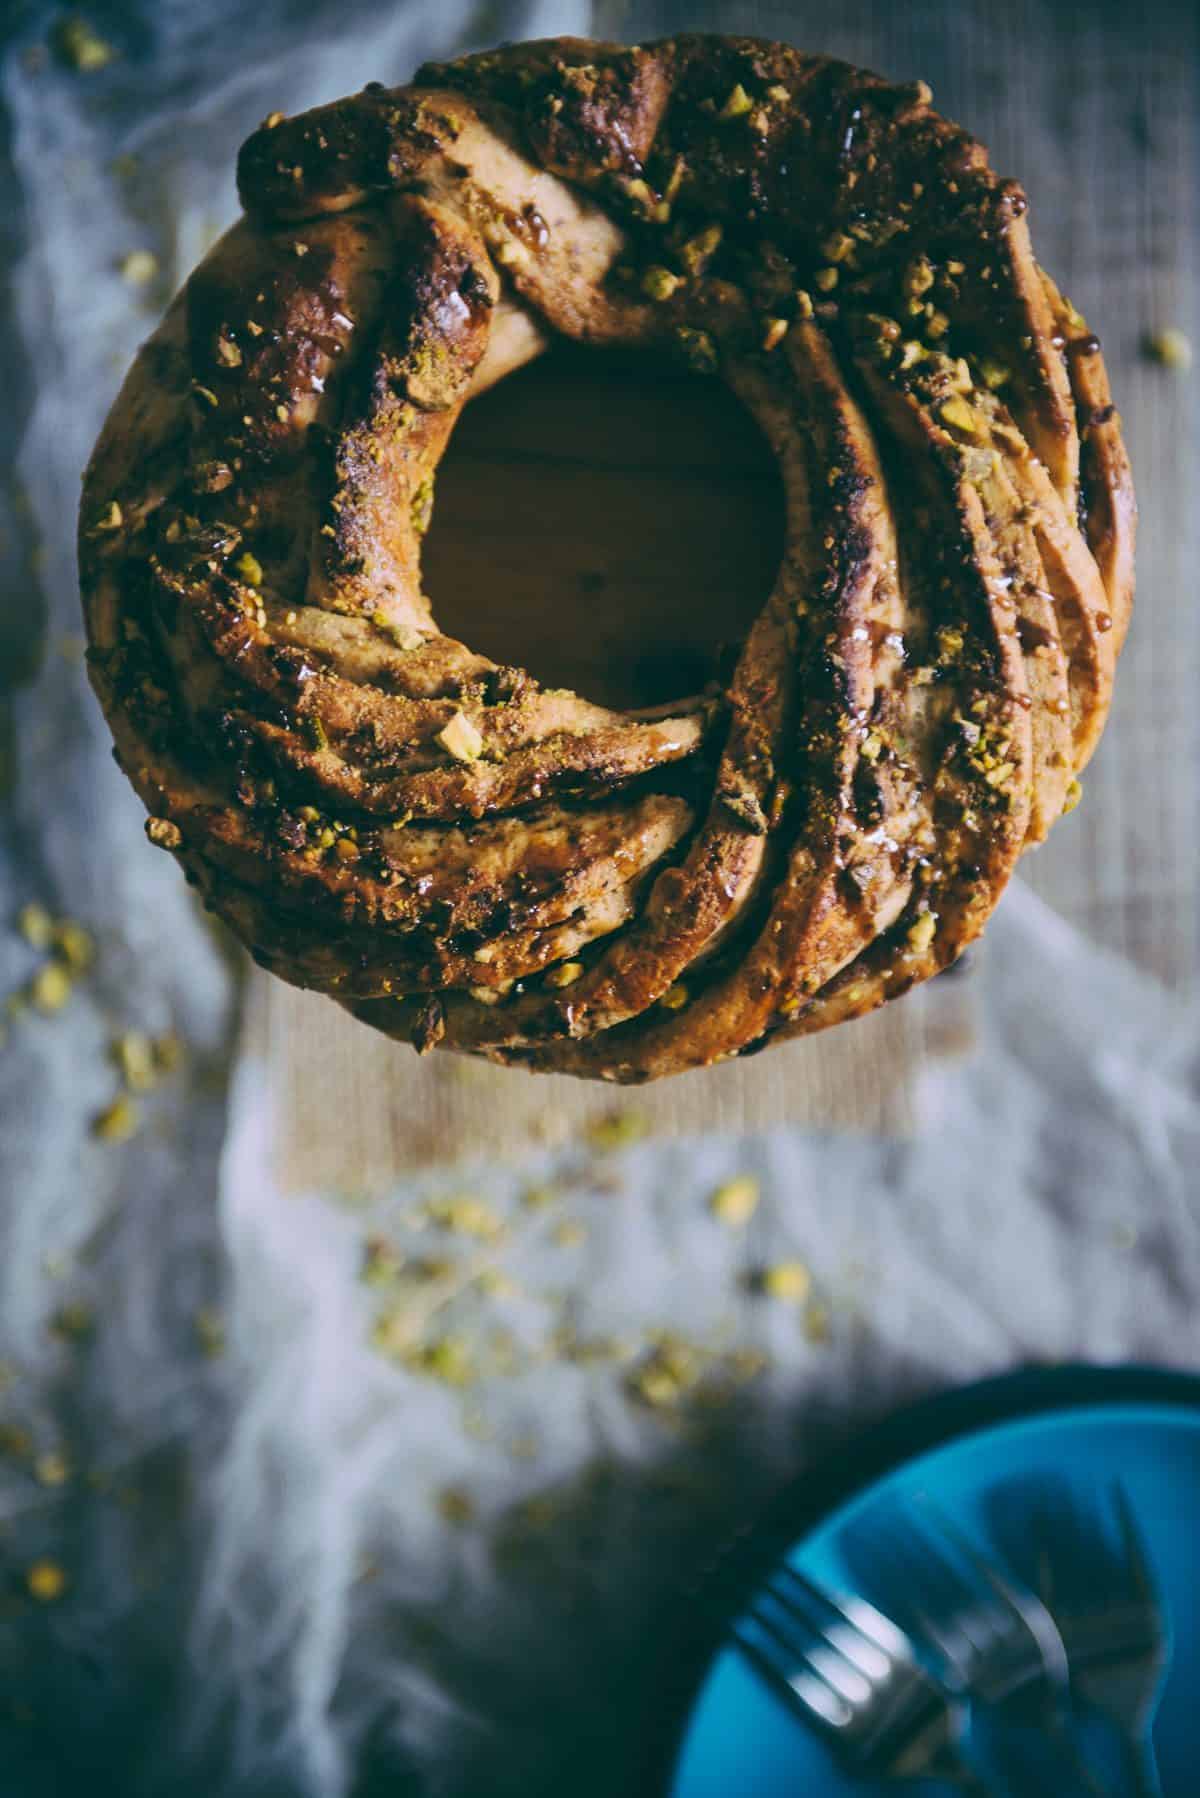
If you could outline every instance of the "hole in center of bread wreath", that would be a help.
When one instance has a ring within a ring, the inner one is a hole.
[[[614,351],[558,349],[466,406],[438,470],[432,517],[422,556],[423,579],[441,629],[490,657],[524,666],[547,686],[569,688],[602,705],[631,710],[679,699],[725,676],[773,584],[783,545],[783,499],[774,458],[753,419],[723,384],[672,367],[660,357]]]

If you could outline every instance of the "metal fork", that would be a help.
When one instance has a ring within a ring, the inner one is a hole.
[[[833,1597],[797,1568],[785,1565],[777,1569],[733,1631],[735,1641],[748,1660],[797,1713],[827,1736],[846,1765],[862,1776],[886,1779],[933,1778],[981,1798],[989,1798],[989,1790],[959,1749],[963,1711],[919,1663],[905,1634],[870,1604],[858,1597]]]
[[[1037,1517],[1037,1582],[1041,1596],[1054,1615],[1069,1658],[1072,1693],[1079,1705],[1107,1719],[1118,1730],[1132,1790],[1139,1798],[1162,1798],[1151,1732],[1169,1660],[1170,1630],[1165,1607],[1124,1488],[1117,1481],[1110,1491],[1110,1513],[1090,1494],[1082,1494],[1064,1480],[1043,1487]]]
[[[930,1500],[915,1506],[888,1504],[859,1522],[848,1537],[848,1552],[866,1553],[890,1589],[889,1607],[933,1653],[944,1684],[970,1706],[972,1744],[980,1762],[999,1769],[1025,1798],[1038,1791],[1064,1798],[1069,1792],[1097,1795],[1104,1791],[1081,1759],[1067,1729],[1066,1706],[1069,1678],[1066,1650],[1054,1621],[1041,1600],[1004,1576]]]

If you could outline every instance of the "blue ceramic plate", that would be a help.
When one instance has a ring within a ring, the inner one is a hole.
[[[884,1499],[931,1497],[985,1546],[991,1545],[996,1489],[1050,1475],[1090,1489],[1102,1488],[1119,1476],[1126,1487],[1163,1589],[1173,1601],[1174,1655],[1154,1736],[1166,1798],[1195,1798],[1200,1744],[1196,1697],[1200,1689],[1200,1384],[1179,1377],[1141,1375],[1142,1390],[1154,1391],[1159,1378],[1166,1397],[1080,1402],[978,1428],[916,1455],[860,1488],[799,1538],[784,1558],[833,1588],[854,1589],[845,1553],[847,1530],[869,1507]],[[841,1771],[825,1743],[791,1715],[728,1642],[716,1654],[688,1718],[669,1792],[672,1798],[829,1798],[839,1794],[894,1793],[896,1786],[853,1779]],[[922,1781],[904,1787],[914,1798],[946,1789]],[[1087,1371],[1080,1374],[1089,1393],[1104,1385],[1104,1375]],[[990,1397],[1010,1383],[1000,1382],[978,1390]],[[1118,1373],[1111,1383],[1123,1393],[1129,1390]]]

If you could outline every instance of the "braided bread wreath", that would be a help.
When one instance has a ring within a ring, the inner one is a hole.
[[[948,965],[983,927],[1020,854],[1069,809],[1103,725],[1131,602],[1135,501],[1097,339],[1033,259],[1020,188],[992,173],[981,146],[930,108],[930,93],[763,40],[692,35],[633,48],[560,38],[422,68],[414,86],[364,92],[291,120],[273,114],[242,148],[238,176],[245,213],[196,270],[131,369],[85,475],[80,553],[92,676],[155,842],[173,851],[206,900],[279,976],[324,991],[388,1034],[536,1068],[633,1083],[710,1063],[865,1013]],[[723,379],[756,419],[779,463],[788,511],[783,566],[726,685],[653,712],[611,712],[441,635],[419,580],[435,468],[464,402],[554,338],[648,347]]]

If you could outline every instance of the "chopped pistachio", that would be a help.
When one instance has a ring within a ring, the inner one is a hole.
[[[241,347],[224,333],[217,338],[216,349],[217,359],[223,366],[231,368],[241,366],[243,361]]]
[[[64,1485],[68,1481],[70,1471],[66,1458],[59,1451],[46,1451],[36,1457],[34,1464],[34,1474],[39,1483],[48,1487],[56,1487]]]
[[[483,737],[475,724],[463,711],[458,711],[438,734],[438,739],[449,753],[458,761],[472,762],[478,759],[483,747]]]
[[[346,835],[337,839],[334,850],[336,858],[346,863],[351,863],[357,861],[361,855],[358,845]]]
[[[695,1388],[701,1374],[701,1362],[697,1351],[688,1343],[669,1333],[664,1333],[649,1355],[632,1370],[627,1379],[627,1388],[632,1396],[653,1409],[667,1409]]]
[[[803,1320],[803,1331],[807,1340],[814,1345],[826,1345],[831,1337],[831,1319],[828,1306],[823,1302],[814,1300],[807,1306]]]
[[[948,315],[939,310],[935,309],[928,313],[925,329],[926,335],[932,339],[937,340],[945,336],[949,329],[950,321]]]
[[[762,346],[764,351],[769,352],[773,351],[787,334],[789,327],[789,320],[778,317],[766,318]]]
[[[30,1595],[41,1602],[53,1602],[62,1597],[66,1590],[68,1582],[66,1572],[59,1563],[47,1558],[41,1558],[31,1563],[26,1572],[26,1586]]]
[[[77,15],[72,15],[57,23],[52,35],[53,46],[61,60],[78,72],[94,72],[108,65],[117,54],[113,46],[102,38],[86,20]]]
[[[723,235],[723,226],[718,222],[713,222],[685,242],[680,251],[680,258],[690,273],[697,274],[702,273],[720,245]]]
[[[789,89],[781,85],[773,85],[767,89],[767,98],[777,104],[786,104],[790,99]]]
[[[50,914],[43,905],[32,902],[21,908],[17,920],[18,928],[27,943],[36,950],[43,951],[50,947],[53,931],[53,924]]]
[[[749,1221],[756,1211],[760,1197],[760,1188],[757,1179],[749,1175],[741,1175],[721,1184],[713,1193],[710,1200],[710,1209],[721,1222],[732,1228],[740,1227]]]
[[[261,128],[268,130],[274,129],[284,121],[285,115],[280,111],[275,110],[269,113],[263,121]]]
[[[761,1277],[761,1290],[769,1297],[802,1303],[810,1294],[812,1283],[811,1273],[804,1262],[793,1260],[778,1263],[766,1268]]]
[[[821,253],[828,263],[839,263],[851,257],[856,247],[854,238],[841,231],[832,234],[821,246]]]
[[[928,353],[922,343],[914,338],[902,343],[900,361],[901,370],[907,370],[920,361],[924,360]]]
[[[678,1011],[687,1005],[689,998],[688,989],[683,984],[676,984],[667,990],[662,996],[659,1002],[662,1007],[669,1011]]]
[[[1011,378],[1010,369],[989,356],[980,356],[978,364],[980,374],[986,386],[993,391],[1005,385]]]
[[[144,248],[128,251],[122,258],[118,266],[120,275],[130,285],[139,286],[147,284],[157,276],[159,267],[157,258],[153,252]]]
[[[91,1133],[98,1140],[108,1143],[121,1143],[135,1135],[140,1125],[140,1113],[127,1094],[121,1093],[92,1120]]]
[[[251,552],[245,551],[234,564],[235,571],[243,582],[250,587],[257,588],[261,586],[263,579],[263,570],[260,562]]]
[[[682,284],[682,278],[668,269],[660,265],[651,265],[644,271],[641,281],[641,290],[650,299],[657,302],[668,301]]]
[[[58,961],[51,961],[41,968],[31,981],[29,989],[29,998],[34,1007],[43,1013],[51,1014],[61,1010],[69,998],[71,991],[71,980],[68,971]]]
[[[457,1526],[466,1524],[472,1521],[475,1515],[475,1505],[469,1494],[460,1487],[445,1487],[438,1495],[436,1503],[439,1515],[447,1522]]]
[[[978,416],[968,404],[961,397],[955,396],[941,403],[939,410],[939,415],[942,421],[968,434],[976,435],[980,422]]]
[[[956,627],[940,626],[936,633],[939,660],[944,663],[952,663],[962,654],[965,640],[963,631]]]
[[[122,527],[124,520],[122,509],[118,501],[113,498],[105,509],[96,519],[92,528],[94,533],[105,533],[118,530]]]
[[[466,1341],[460,1336],[448,1335],[433,1343],[420,1345],[403,1356],[406,1363],[413,1371],[455,1387],[467,1386],[475,1377],[476,1369]]]
[[[934,273],[932,265],[928,257],[922,254],[913,259],[906,268],[903,279],[902,286],[905,295],[911,298],[919,297],[927,292],[934,284]]]
[[[548,1184],[530,1186],[522,1194],[521,1202],[524,1207],[534,1210],[540,1210],[561,1200],[562,1194],[560,1189]]]
[[[798,289],[796,294],[797,314],[801,320],[811,320],[814,315],[814,308],[810,293],[803,289]]]
[[[909,952],[913,954],[922,954],[927,950],[932,942],[937,930],[937,915],[930,911],[926,911],[918,916],[907,933],[907,941]]]
[[[586,1128],[587,1138],[592,1147],[602,1152],[617,1150],[641,1140],[648,1133],[648,1121],[644,1114],[631,1110],[609,1113],[590,1121]]]
[[[291,415],[290,407],[285,403],[281,402],[275,406],[275,417],[280,424],[286,424],[290,421]],[[379,457],[377,446],[372,446],[375,451],[374,459],[378,461]]]
[[[549,969],[545,976],[546,985],[556,988],[565,988],[579,979],[584,972],[584,965],[581,961],[574,960],[561,963]]]
[[[1063,808],[1063,816],[1074,810],[1080,802],[1083,790],[1080,781],[1073,777],[1066,791]]]
[[[179,1067],[183,1059],[185,1047],[183,1040],[176,1032],[166,1032],[154,1038],[151,1045],[156,1070],[161,1075],[169,1074]]]
[[[210,1307],[204,1306],[197,1309],[193,1318],[193,1328],[202,1353],[209,1359],[216,1359],[225,1353],[226,1345],[226,1336],[224,1322],[219,1313]]]
[[[484,1200],[468,1193],[431,1199],[425,1209],[430,1221],[439,1227],[457,1234],[488,1240],[496,1239],[503,1231],[502,1221],[495,1212]]]
[[[191,390],[197,397],[202,399],[209,405],[214,408],[218,407],[220,402],[216,393],[208,387],[193,380]]]
[[[63,965],[72,971],[72,975],[83,975],[95,959],[95,944],[92,933],[67,917],[62,917],[54,927],[54,951]]]
[[[719,111],[718,117],[723,120],[730,120],[743,116],[752,110],[753,101],[741,83],[737,83],[730,92]]]
[[[814,276],[814,285],[823,293],[831,292],[836,286],[838,281],[838,269],[833,266],[826,266],[817,270]]]
[[[132,1092],[146,1092],[156,1084],[158,1070],[153,1046],[148,1036],[139,1031],[132,1030],[123,1033],[111,1041],[111,1055],[128,1089]]]
[[[365,1284],[378,1286],[391,1283],[398,1277],[404,1265],[405,1257],[394,1245],[382,1237],[374,1236],[365,1242],[360,1277]]]
[[[1178,327],[1169,327],[1149,336],[1146,341],[1146,349],[1152,359],[1178,372],[1186,372],[1191,366],[1193,358],[1192,344],[1186,334]]]

